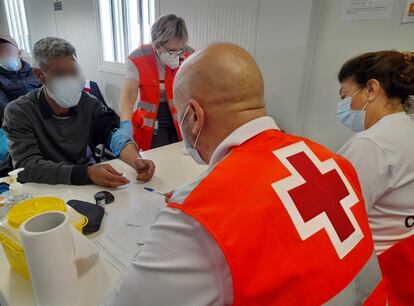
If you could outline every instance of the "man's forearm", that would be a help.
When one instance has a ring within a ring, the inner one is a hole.
[[[25,168],[25,170],[18,175],[20,179],[25,182],[32,182],[50,184],[72,184],[72,173],[73,165],[68,165],[64,163],[56,163],[51,161],[38,159],[36,160],[28,160],[22,161],[15,163],[15,168]]]
[[[120,159],[127,163],[133,167],[135,168],[135,162],[140,156],[137,147],[135,143],[131,142],[132,143],[128,143],[122,150],[120,154]]]
[[[155,170],[155,166],[153,162],[149,160],[142,159],[134,142],[130,142],[132,143],[127,144],[121,152],[120,156],[121,160],[126,162],[134,168],[136,169],[137,173],[137,180],[144,182],[149,181],[153,177]]]

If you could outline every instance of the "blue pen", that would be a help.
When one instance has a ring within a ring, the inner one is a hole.
[[[159,192],[152,188],[148,187],[144,187],[144,189],[150,192],[153,192],[158,194],[164,196],[164,193]]]

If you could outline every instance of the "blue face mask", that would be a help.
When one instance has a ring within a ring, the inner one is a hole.
[[[360,132],[365,130],[365,123],[366,107],[369,103],[366,103],[362,110],[352,110],[351,107],[352,99],[354,95],[360,91],[358,89],[352,96],[342,99],[337,105],[336,116],[344,125],[350,129],[355,132]]]
[[[8,71],[15,72],[19,70],[21,65],[20,59],[16,57],[7,57],[9,58],[0,59],[0,67]]]
[[[182,126],[184,121],[190,108],[190,106],[188,106],[186,110],[180,123],[180,128],[182,137],[185,144],[185,148],[196,163],[202,165],[206,165],[206,163],[202,158],[199,153],[196,147],[199,137],[201,133],[201,128],[196,138],[193,146],[191,146],[191,145],[185,136],[184,131],[183,133]]]

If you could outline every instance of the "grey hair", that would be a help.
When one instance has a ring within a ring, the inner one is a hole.
[[[151,29],[151,34],[152,42],[156,48],[166,43],[172,39],[176,39],[186,44],[188,40],[188,33],[186,25],[184,19],[173,14],[169,14],[159,18],[153,25]]]
[[[41,39],[34,44],[33,51],[36,67],[43,69],[49,60],[54,58],[70,56],[76,56],[76,50],[74,46],[73,46],[67,41],[61,38],[53,37],[48,37]]]

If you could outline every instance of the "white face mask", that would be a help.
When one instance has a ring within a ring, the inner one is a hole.
[[[46,87],[48,94],[60,107],[65,108],[70,108],[75,106],[79,103],[85,84],[85,79],[82,74],[78,76],[70,76],[55,78],[50,81],[50,85]]]
[[[200,135],[201,133],[201,128],[196,138],[193,146],[189,143],[182,129],[182,126],[185,119],[190,108],[190,106],[188,106],[186,110],[180,123],[180,129],[183,140],[184,141],[186,150],[188,151],[190,155],[196,163],[202,165],[206,165],[206,162],[204,161],[196,148],[197,143]]]
[[[171,69],[175,69],[179,67],[180,63],[180,58],[178,54],[171,54],[168,52],[161,52],[159,56],[161,62],[166,65],[170,67]]]

